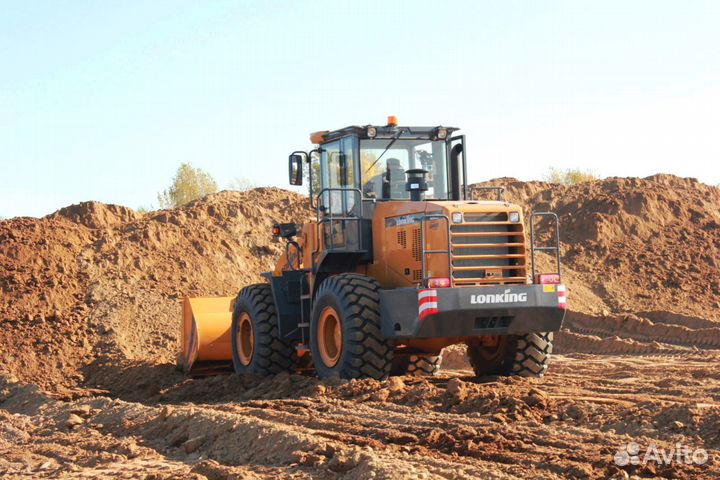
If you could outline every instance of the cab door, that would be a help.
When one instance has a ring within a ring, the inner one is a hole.
[[[359,158],[357,136],[349,136],[336,141],[323,145],[321,152],[321,193],[318,205],[323,234],[323,244],[326,250],[337,249],[349,249],[358,248],[359,222],[362,194],[360,190]]]

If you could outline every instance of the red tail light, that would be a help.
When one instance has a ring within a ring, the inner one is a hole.
[[[554,285],[560,284],[560,274],[540,274],[536,276],[536,283],[541,284],[556,284]]]
[[[450,279],[448,278],[431,278],[429,279],[428,280],[428,288],[446,288],[450,287]]]

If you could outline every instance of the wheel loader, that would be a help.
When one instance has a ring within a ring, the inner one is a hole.
[[[522,208],[503,200],[503,187],[487,187],[482,199],[473,199],[467,181],[465,137],[451,127],[401,127],[393,116],[385,126],[354,126],[311,134],[312,152],[297,151],[288,156],[290,185],[309,183],[309,202],[316,218],[305,225],[275,224],[273,238],[284,243],[284,251],[272,272],[263,273],[264,282],[242,288],[236,297],[184,299],[181,348],[178,367],[194,375],[231,366],[238,373],[266,375],[312,368],[319,377],[383,379],[395,374],[434,374],[439,368],[441,350],[449,345],[465,343],[475,375],[515,375],[541,377],[546,371],[552,350],[553,332],[560,330],[567,307],[566,289],[561,280],[558,216],[546,211],[528,216],[529,240]],[[554,254],[551,271],[537,272],[535,257],[538,250]],[[537,246],[536,228],[546,228],[543,245]]]

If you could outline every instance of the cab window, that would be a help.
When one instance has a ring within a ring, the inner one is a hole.
[[[410,199],[410,194],[405,190],[406,178],[406,171],[410,169],[423,169],[427,171],[428,190],[425,198],[442,200],[448,198],[446,143],[442,141],[415,140],[369,139],[360,141],[360,151],[363,176],[363,192],[366,197],[381,199]]]
[[[321,196],[321,204],[326,214],[331,213],[338,216],[345,216],[349,215],[356,201],[359,201],[359,193],[352,189],[359,188],[359,176],[355,162],[355,138],[348,137],[337,141],[324,145],[321,152],[321,188],[331,190],[323,192]]]

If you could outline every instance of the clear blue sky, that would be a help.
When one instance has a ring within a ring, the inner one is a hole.
[[[292,150],[309,147],[308,132],[354,124],[383,123],[387,115],[398,115],[401,124],[459,126],[468,136],[471,181],[511,175],[525,180],[540,178],[550,166],[590,168],[602,176],[644,176],[660,172],[696,177],[707,183],[720,184],[720,2],[708,1],[519,1],[359,1],[73,1],[2,1],[0,19],[0,216],[43,215],[74,202],[93,200],[132,206],[156,204],[156,193],[167,187],[180,162],[188,162],[211,173],[223,188],[237,176],[259,185],[286,186],[286,157]]]

